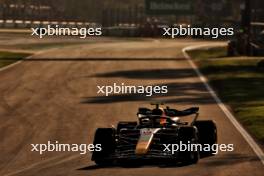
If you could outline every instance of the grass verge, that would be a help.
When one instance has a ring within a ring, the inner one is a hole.
[[[210,85],[214,88],[221,99],[227,104],[231,107],[235,115],[242,124],[253,136],[263,144],[264,144],[264,92],[263,94],[264,86],[264,69],[260,69],[257,65],[258,62],[264,58],[257,57],[224,57],[226,52],[226,47],[215,47],[217,48],[206,49],[208,50],[200,49],[187,52],[196,62],[202,72],[209,80]]]
[[[0,68],[4,67],[15,62],[25,58],[26,57],[31,55],[30,53],[26,53],[12,52],[0,51]]]

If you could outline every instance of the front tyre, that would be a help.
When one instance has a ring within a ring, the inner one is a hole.
[[[206,157],[207,156],[213,155],[214,151],[212,148],[212,146],[215,144],[217,144],[217,128],[215,122],[211,120],[203,120],[201,121],[196,121],[194,124],[194,126],[198,129],[198,133],[199,143],[203,145],[203,146],[208,145],[211,147],[211,149],[207,151],[203,151],[201,152],[202,156]]]
[[[192,127],[180,127],[179,132],[179,138],[183,145],[184,143],[186,146],[192,144],[196,144],[198,143],[198,139],[197,132],[196,128]],[[179,151],[179,154],[181,159],[181,163],[184,165],[188,165],[195,164],[199,161],[200,157],[199,151],[193,151],[192,148],[189,152],[188,148],[186,151]]]
[[[101,145],[101,150],[99,151],[94,151],[92,154],[92,161],[93,161],[98,165],[111,165],[113,161],[112,160],[109,156],[115,152],[116,143],[115,140],[116,130],[112,128],[98,128],[96,131],[93,144],[96,145]]]

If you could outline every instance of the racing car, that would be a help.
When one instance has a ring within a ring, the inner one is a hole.
[[[115,163],[135,162],[138,160],[164,161],[166,163],[181,163],[185,165],[193,164],[197,163],[201,155],[214,155],[212,150],[203,151],[193,150],[180,151],[172,152],[163,148],[166,146],[170,146],[170,144],[191,144],[212,145],[217,143],[217,130],[215,122],[211,120],[197,120],[199,115],[199,107],[193,107],[183,110],[172,109],[169,107],[162,107],[163,103],[154,103],[155,107],[153,109],[145,108],[139,108],[137,113],[138,121],[133,121],[129,122],[127,121],[119,122],[116,127],[108,128],[98,128],[95,133],[93,145],[101,145],[101,151],[93,151],[91,159],[98,165],[111,165]],[[182,119],[187,116],[194,117],[189,122]]]

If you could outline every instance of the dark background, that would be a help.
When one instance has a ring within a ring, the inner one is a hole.
[[[46,20],[51,21],[51,20],[62,21],[80,21],[102,23],[105,25],[112,26],[118,23],[133,23],[137,24],[149,17],[158,16],[156,17],[168,20],[172,20],[175,22],[184,22],[188,23],[194,21],[202,23],[236,22],[240,20],[241,16],[241,12],[240,7],[244,0],[233,0],[229,1],[225,0],[198,0],[193,2],[193,14],[188,15],[174,14],[160,16],[160,14],[151,13],[151,16],[146,12],[145,7],[146,2],[143,0],[55,0],[0,0],[0,19],[5,20],[11,19],[12,20],[38,20],[42,21]],[[264,16],[263,13],[263,2],[260,0],[251,1],[253,7],[252,12],[253,21],[263,21]]]

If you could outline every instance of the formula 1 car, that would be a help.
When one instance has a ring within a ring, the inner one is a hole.
[[[137,160],[141,160],[161,161],[167,163],[180,163],[187,165],[197,163],[201,155],[212,155],[213,151],[210,149],[206,151],[191,150],[171,152],[170,150],[164,150],[165,146],[171,146],[171,144],[189,144],[212,145],[217,143],[217,131],[215,123],[210,120],[197,120],[199,113],[199,107],[194,107],[181,111],[167,107],[165,108],[161,108],[162,104],[156,103],[154,109],[143,108],[139,108],[137,114],[138,118],[138,122],[119,122],[116,128],[97,128],[94,138],[94,145],[101,144],[101,151],[94,151],[92,155],[92,160],[98,165],[110,165],[117,163],[133,162]],[[193,115],[195,115],[191,122],[183,122],[182,117]]]

